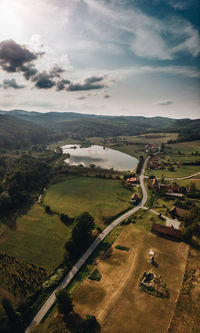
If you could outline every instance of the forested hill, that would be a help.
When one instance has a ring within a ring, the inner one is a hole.
[[[0,148],[19,148],[24,147],[35,144],[47,142],[51,134],[50,130],[32,122],[25,121],[14,117],[0,114]]]
[[[57,132],[61,136],[73,136],[77,138],[83,138],[94,136],[108,136],[131,135],[136,135],[151,132],[163,131],[170,132],[175,132],[179,133],[179,140],[193,140],[200,139],[200,119],[195,120],[187,119],[180,119],[180,120],[162,117],[154,117],[148,118],[140,116],[103,116],[83,114],[68,112],[50,112],[46,113],[34,112],[29,112],[22,110],[14,110],[10,111],[0,111],[0,114],[8,115],[14,119],[19,119],[27,122],[32,122],[36,125],[42,126]],[[35,130],[38,127],[34,127]]]

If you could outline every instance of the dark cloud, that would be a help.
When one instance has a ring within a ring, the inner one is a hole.
[[[69,80],[61,79],[63,80],[58,81],[56,85],[56,90],[59,91],[64,90],[65,89],[65,85],[69,84],[72,82]]]
[[[105,78],[103,77],[99,77],[93,76],[89,78],[88,78],[85,80],[86,82],[91,84],[94,83],[101,81]]]
[[[66,71],[60,67],[61,66],[55,65],[54,66],[50,71],[50,75],[52,75],[52,77],[60,77],[60,73],[61,74]]]
[[[164,101],[159,101],[155,103],[156,105],[165,106],[172,105],[173,103],[173,101],[169,100],[162,100]]]
[[[57,91],[61,91],[65,89],[68,91],[81,91],[101,89],[107,86],[102,82],[105,77],[99,76],[92,76],[86,79],[85,79],[83,83],[74,83],[69,80],[64,79],[61,74],[66,71],[58,65],[54,65],[49,72],[45,71],[41,72],[40,73],[33,62],[43,55],[45,52],[35,53],[33,52],[26,47],[18,44],[13,40],[7,40],[0,42],[0,65],[2,69],[9,73],[13,73],[15,72],[23,74],[26,80],[30,80],[35,83],[35,87],[39,89],[49,89],[55,86]],[[25,87],[23,86],[19,86],[14,79],[5,81],[4,87],[6,90],[9,86],[18,89]]]
[[[26,79],[27,80],[28,80],[32,77],[38,73],[38,70],[36,69],[34,64],[31,63],[27,65],[21,67],[23,73]]]
[[[97,77],[93,76],[93,77],[88,78],[82,83],[72,83],[68,86],[67,90],[70,91],[81,91],[90,90],[101,89],[106,87],[106,85],[102,83],[97,83],[100,82],[105,78],[103,77]]]
[[[1,42],[0,43],[0,65],[2,68],[4,70],[11,73],[16,72],[26,72],[26,65],[37,59],[40,55],[32,52],[25,47],[18,44],[13,40],[6,40]]]
[[[25,87],[26,86],[17,84],[16,80],[14,79],[6,79],[8,80],[4,80],[3,83],[3,88],[5,89],[12,88],[17,89],[21,89]]]
[[[56,85],[56,82],[51,79],[52,76],[48,73],[45,70],[44,72],[36,74],[37,75],[33,76],[32,81],[35,82],[35,87],[39,88],[40,89],[49,89]]]

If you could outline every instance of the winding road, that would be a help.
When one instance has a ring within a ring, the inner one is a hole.
[[[46,301],[34,318],[27,328],[25,333],[29,333],[31,328],[35,325],[38,325],[44,317],[54,303],[56,299],[55,295],[58,290],[67,286],[74,277],[75,275],[98,246],[111,231],[124,220],[140,209],[143,208],[147,200],[147,193],[144,182],[144,177],[145,179],[144,173],[150,156],[145,159],[140,176],[140,183],[143,195],[141,202],[135,207],[122,215],[112,222],[95,240],[74,266],[68,274],[67,274],[63,280],[53,292],[50,296]]]

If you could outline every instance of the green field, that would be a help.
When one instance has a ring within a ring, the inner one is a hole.
[[[65,226],[57,215],[51,215],[47,214],[42,206],[36,202],[28,211],[25,215],[17,218],[16,225],[16,230],[11,231],[2,227],[2,234],[0,238],[0,251],[7,253],[7,254],[31,263],[39,265],[43,267],[53,269],[62,261],[64,252],[64,245],[66,241],[70,236],[71,232],[73,226]],[[85,177],[73,178],[68,180],[51,186],[47,191],[44,199],[44,203],[50,205],[52,210],[68,214],[70,216],[74,217],[85,211],[89,211],[95,219],[95,223],[105,229],[104,219],[115,215],[128,208],[131,192],[125,189],[122,185],[120,181],[114,180],[108,180]]]
[[[180,151],[183,155],[184,153],[183,158],[184,156],[185,155],[191,155],[191,154],[196,152],[197,150],[200,154],[200,141],[198,140],[196,141],[182,142],[166,145],[166,150],[173,154],[177,154]]]
[[[146,174],[150,176],[151,175],[153,175],[157,177],[174,178],[179,178],[189,176],[198,172],[200,172],[200,166],[183,166],[179,168],[175,168],[175,170],[173,171],[169,171],[168,169],[162,170],[157,170],[151,169],[147,170]]]
[[[121,181],[115,180],[109,180],[86,177],[80,177],[76,178],[72,178],[60,183],[50,186],[44,198],[44,203],[50,206],[52,210],[68,214],[70,217],[74,217],[87,210],[95,219],[95,223],[105,229],[105,225],[104,223],[105,219],[112,217],[129,207],[129,201],[132,192],[129,191],[123,187]]]
[[[148,134],[144,134],[136,136],[120,136],[113,138],[112,137],[104,139],[105,138],[97,137],[89,138],[88,141],[90,141],[92,144],[105,145],[110,148],[115,149],[128,154],[137,158],[142,154],[145,154],[145,145],[151,143],[161,144],[162,143],[166,143],[170,140],[175,140],[177,137],[177,133],[150,133]]]
[[[65,226],[56,215],[53,216],[46,214],[43,207],[36,203],[31,208],[26,215],[19,217],[16,222],[16,231],[7,230],[0,240],[0,251],[7,253],[9,255],[14,256],[28,262],[36,264],[46,268],[54,268],[62,261],[64,252],[64,243],[69,236],[71,231],[71,228]]]
[[[185,142],[170,144],[165,145],[164,153],[159,154],[160,159],[174,166],[174,171],[169,171],[167,165],[164,170],[156,170],[152,169],[145,172],[149,175],[154,175],[157,177],[161,177],[163,176],[169,178],[183,177],[191,175],[196,173],[200,171],[200,166],[196,165],[183,165],[185,161],[190,163],[193,162],[200,161],[200,141],[194,141],[190,142]],[[198,155],[195,155],[197,151]]]

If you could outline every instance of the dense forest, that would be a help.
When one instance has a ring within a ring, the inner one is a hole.
[[[22,147],[26,147],[34,144],[45,143],[50,139],[53,134],[49,129],[41,127],[40,125],[31,123],[26,121],[9,116],[5,115],[0,115],[0,149],[5,148],[12,148],[17,149]]]
[[[60,139],[64,137],[71,137],[75,139],[81,139],[89,137],[102,136],[106,137],[110,136],[129,135],[136,135],[153,132],[176,132],[179,134],[178,141],[188,141],[200,139],[199,126],[200,128],[200,120],[182,119],[179,120],[175,119],[160,117],[151,117],[151,118],[131,116],[105,116],[91,115],[68,112],[51,112],[45,113],[33,112],[29,112],[21,110],[13,110],[11,111],[0,111],[0,149],[4,147],[12,147],[14,148],[26,146],[29,144],[46,143],[52,140]]]
[[[22,156],[22,157],[9,163],[9,170],[7,166],[7,163],[4,159],[0,159],[0,216],[6,214],[7,216],[9,212],[12,212],[22,204],[26,202],[30,201],[33,193],[37,193],[47,184],[49,171],[49,166],[47,163],[43,162],[38,159],[27,156]]]

